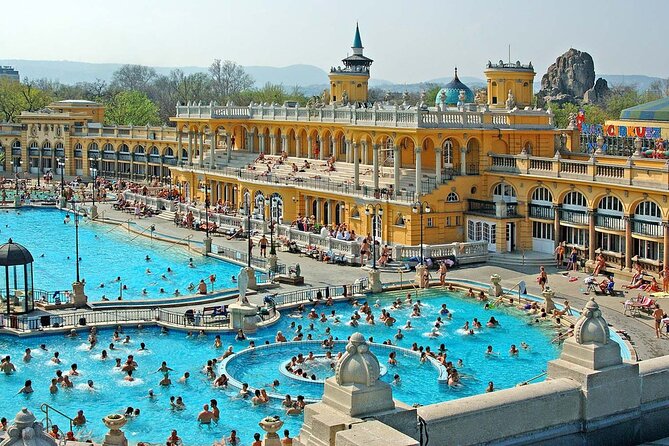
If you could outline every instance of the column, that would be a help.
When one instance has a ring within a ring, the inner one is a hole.
[[[466,147],[461,147],[460,149],[461,163],[461,175],[463,176],[467,175],[466,160]]]
[[[288,144],[288,139],[287,135],[282,135],[281,138],[281,150],[282,154],[284,152],[289,153]]]
[[[210,155],[209,166],[212,170],[216,168],[215,155],[215,150],[217,146],[217,131],[213,131],[211,135],[210,148]]]
[[[188,138],[187,156],[188,160],[187,161],[189,166],[193,165],[192,164],[193,146],[193,132],[189,131],[188,136],[189,140]]]
[[[353,150],[354,175],[354,186],[356,190],[360,189],[359,166],[359,147],[358,142],[354,141],[352,142]]]
[[[662,222],[663,230],[663,266],[669,265],[669,222]],[[630,255],[631,257],[631,252]]]
[[[420,199],[423,193],[422,188],[422,147],[416,146],[414,150],[415,150],[415,170],[416,168],[415,175],[416,199]]]
[[[561,242],[560,237],[560,210],[561,208],[559,204],[553,204],[554,218],[554,223],[553,221],[554,229],[554,246],[557,247],[557,244]],[[565,253],[565,258],[567,254],[569,253]]]
[[[299,158],[302,156],[301,151],[301,139],[300,137],[296,137],[295,142],[296,151],[295,156]]]
[[[276,137],[274,134],[271,134],[270,137],[270,145],[271,155],[275,155],[277,154]]]
[[[379,188],[379,144],[373,144],[373,181],[374,189],[376,192]]]
[[[627,215],[623,217],[625,224],[625,242],[624,265],[626,269],[631,270],[632,266],[633,248],[632,229],[633,219],[632,221],[633,215]]]
[[[436,181],[437,185],[441,184],[443,181],[442,174],[443,176],[443,171],[442,160],[443,162],[442,153],[442,148],[440,147],[435,147],[435,163]]]
[[[368,150],[368,145],[366,140],[362,140],[361,142],[362,148],[362,155],[361,155],[363,162],[363,164],[368,165],[370,164],[370,160]]]
[[[259,145],[259,153],[265,153],[265,136],[264,134],[260,134],[258,135]]]
[[[307,158],[309,159],[313,159],[313,149],[312,140],[311,136],[308,136],[307,139]]]
[[[231,142],[231,136],[229,132],[225,132],[225,139],[227,148],[226,155],[226,161],[229,165],[230,162],[232,150],[233,150]]]
[[[317,224],[318,223],[321,223],[321,217],[322,213],[321,204],[321,200],[320,198],[316,198],[315,200],[316,204],[316,215],[315,215]]]
[[[204,132],[199,132],[199,143],[198,141],[199,147],[199,166],[201,169],[204,165]]]
[[[177,157],[178,165],[181,166],[183,165],[182,153],[183,149],[182,144],[182,133],[180,129],[178,130],[177,139]]]
[[[332,135],[330,138],[328,155],[330,156],[334,156],[335,160],[336,160],[338,156],[337,143],[336,139]]]
[[[400,156],[400,151],[398,146],[395,143],[393,146],[393,152],[394,160],[393,158],[394,176],[394,183],[395,194],[399,193],[400,185],[400,165],[401,161]]]
[[[319,159],[322,160],[324,159],[325,145],[326,144],[323,140],[323,138],[320,138],[319,141]]]
[[[592,261],[596,260],[595,259],[596,241],[596,233],[595,229],[596,219],[596,209],[588,209],[589,223],[589,242],[588,259]]]

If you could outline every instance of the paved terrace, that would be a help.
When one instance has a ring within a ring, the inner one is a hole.
[[[649,315],[643,314],[634,318],[623,314],[622,297],[597,296],[598,302],[607,321],[617,328],[628,333],[641,360],[669,354],[669,343],[667,338],[655,339],[653,320]],[[363,268],[340,265],[325,265],[313,259],[295,254],[278,251],[279,262],[289,265],[299,262],[305,279],[305,287],[332,284],[349,283],[359,277],[366,277],[367,273]],[[540,288],[536,281],[537,271],[536,267],[520,267],[515,270],[485,265],[475,266],[454,269],[447,277],[454,279],[458,278],[487,282],[491,274],[496,273],[503,277],[502,284],[505,288],[512,288],[521,280],[526,281],[529,294],[540,295]],[[568,299],[573,309],[582,308],[591,296],[583,294],[585,273],[580,272],[565,274],[546,264],[549,275],[549,285],[556,293],[556,301],[560,303]],[[179,238],[191,236],[195,241],[204,238],[204,233],[176,227],[173,222],[157,217],[137,219],[135,224],[148,228],[155,224],[156,232]],[[123,221],[128,219],[128,214],[112,209],[111,204],[102,204],[98,211],[106,218]],[[223,236],[214,236],[214,243],[244,252],[246,248],[246,240],[228,240]],[[397,273],[381,272],[381,278],[384,283],[398,282],[402,280],[406,282],[413,278],[413,272],[401,274]],[[289,291],[302,288],[288,285],[282,285],[272,292]],[[253,303],[262,304],[262,292],[252,297]],[[629,296],[634,298],[637,291],[631,290]],[[569,281],[569,276],[576,277],[577,281]],[[188,308],[197,308],[189,304]],[[253,254],[258,254],[257,247]],[[660,304],[665,307],[661,299]],[[666,305],[669,306],[669,298]]]

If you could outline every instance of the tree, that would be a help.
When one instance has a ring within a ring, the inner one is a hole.
[[[194,73],[187,76],[180,68],[170,71],[169,80],[170,87],[175,95],[176,102],[183,103],[191,102],[198,103],[207,103],[212,100],[211,81],[209,77],[204,73]]]
[[[111,85],[115,90],[134,90],[148,93],[151,82],[158,76],[154,68],[140,65],[129,65],[124,65],[113,73]]]
[[[433,106],[436,102],[436,97],[441,88],[439,85],[430,84],[428,89],[426,89],[425,94],[425,103],[429,106]]]
[[[623,85],[619,85],[611,88],[609,93],[606,98],[604,105],[604,109],[610,119],[618,119],[622,110],[645,102],[635,86]]]
[[[116,94],[108,104],[105,113],[105,122],[109,124],[122,125],[132,125],[143,126],[149,124],[154,126],[161,122],[157,106],[149,99],[145,93],[138,91],[123,91]]]
[[[51,95],[34,86],[33,82],[29,81],[25,83],[21,83],[17,81],[5,78],[0,78],[0,118],[5,122],[15,122],[22,111],[36,111],[48,105],[53,99]]]
[[[219,59],[215,59],[209,68],[209,74],[211,78],[213,95],[216,100],[223,104],[234,97],[238,95],[243,91],[247,90],[253,87],[254,81],[252,77],[245,71],[243,67],[232,61],[227,60],[223,61]]]

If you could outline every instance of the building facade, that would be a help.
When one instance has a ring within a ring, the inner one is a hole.
[[[323,225],[345,223],[359,235],[373,234],[385,243],[407,245],[450,243],[454,241],[487,241],[490,252],[537,251],[550,255],[561,240],[591,261],[601,251],[612,268],[629,269],[636,259],[651,271],[669,261],[668,205],[669,169],[663,160],[582,152],[577,128],[555,129],[551,111],[530,107],[534,74],[531,64],[487,64],[484,72],[488,81],[487,98],[471,99],[471,91],[460,90],[455,101],[451,89],[445,87],[442,101],[434,104],[383,101],[368,103],[367,86],[372,60],[363,55],[361,36],[356,28],[352,55],[344,60],[344,67],[331,68],[329,93],[319,103],[306,106],[252,104],[248,106],[187,104],[177,106],[172,127],[104,127],[101,106],[83,101],[65,101],[51,105],[47,111],[21,114],[21,124],[1,125],[0,140],[4,171],[35,175],[51,170],[58,175],[58,159],[65,159],[64,175],[88,177],[93,166],[100,175],[136,180],[157,179],[180,187],[186,199],[202,202],[206,192],[213,201],[225,201],[259,219],[292,221],[300,215],[312,216]],[[261,155],[274,161],[269,170]],[[451,85],[460,85],[456,75]],[[278,156],[288,157],[279,165]]]

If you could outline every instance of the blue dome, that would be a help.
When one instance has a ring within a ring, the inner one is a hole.
[[[438,107],[442,101],[442,95],[443,97],[443,101],[448,105],[457,105],[459,99],[460,91],[464,89],[465,95],[464,103],[470,103],[474,102],[474,93],[463,83],[459,79],[457,75],[457,69],[456,67],[454,79],[441,89],[438,92],[435,99],[435,105]]]

